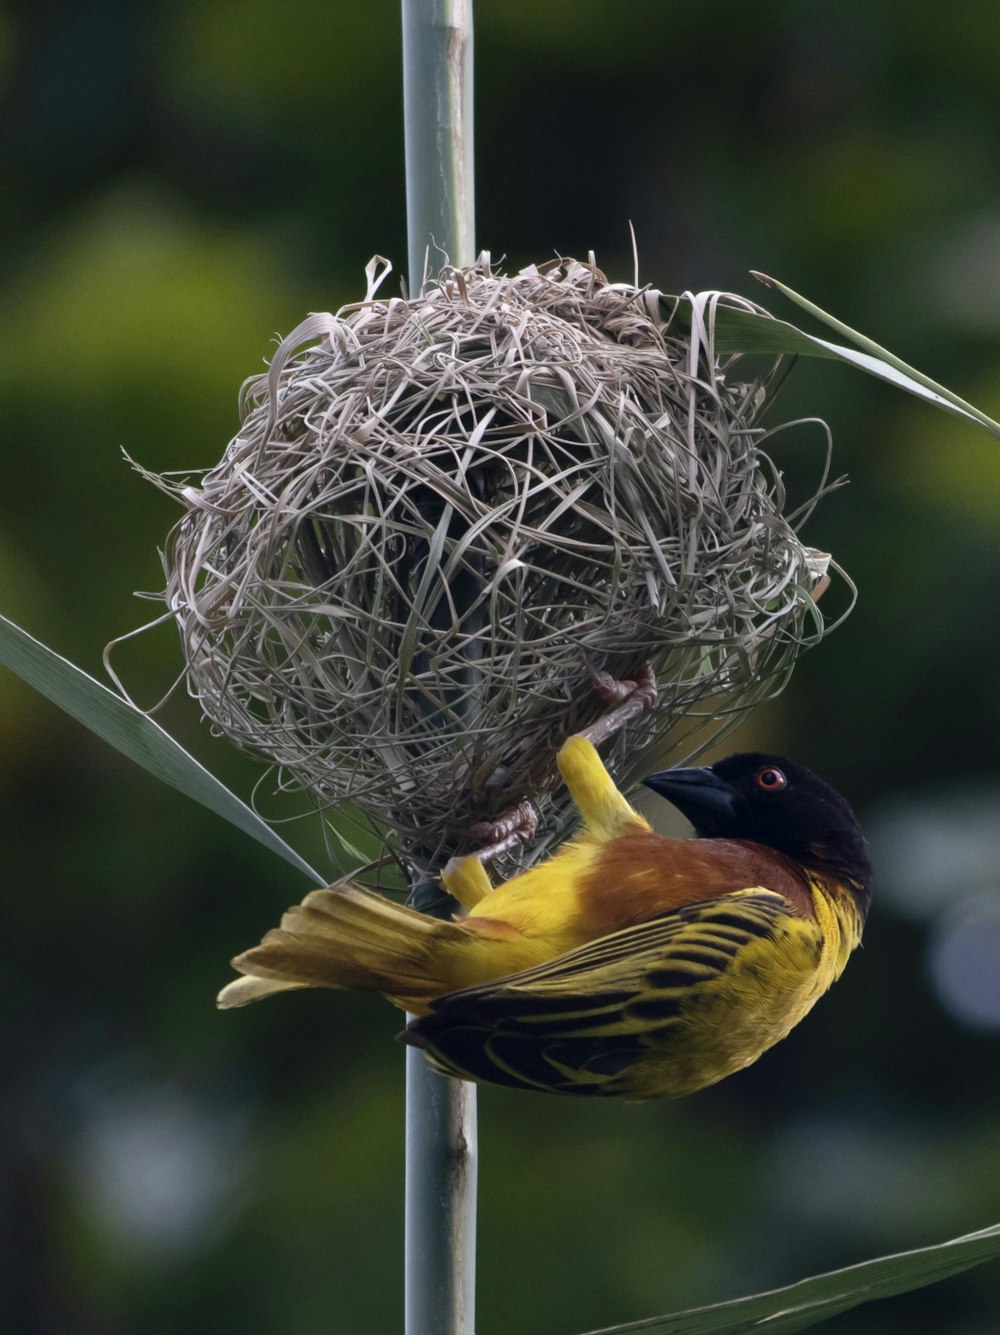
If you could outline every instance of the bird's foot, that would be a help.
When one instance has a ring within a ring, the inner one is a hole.
[[[617,706],[579,734],[596,746],[613,736],[624,726],[654,706],[658,697],[656,680],[651,664],[646,661],[629,678],[619,679],[604,671],[599,671],[588,665],[594,689],[608,704]]]
[[[468,829],[468,836],[482,846],[470,855],[485,865],[503,854],[532,841],[538,829],[538,817],[533,805],[526,800],[496,820],[477,822]]]

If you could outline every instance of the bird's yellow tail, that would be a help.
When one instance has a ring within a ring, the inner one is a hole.
[[[425,1010],[426,1002],[454,985],[449,975],[456,954],[466,942],[467,934],[459,924],[427,916],[359,887],[316,890],[284,914],[280,927],[269,932],[260,944],[232,960],[233,966],[245,976],[227,985],[218,996],[218,1005],[227,1010],[284,990],[314,986],[379,992],[414,1010]]]

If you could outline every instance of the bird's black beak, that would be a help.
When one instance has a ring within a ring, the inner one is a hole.
[[[698,828],[704,824],[704,816],[709,813],[730,818],[736,817],[736,792],[726,781],[718,777],[710,767],[675,768],[656,773],[644,779],[643,784],[669,801]]]

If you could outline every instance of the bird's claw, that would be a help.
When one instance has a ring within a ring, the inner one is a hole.
[[[658,694],[656,679],[651,664],[647,661],[642,664],[627,678],[617,678],[609,672],[594,668],[589,662],[587,666],[594,689],[609,705],[617,705],[637,695],[641,696],[645,708],[650,708],[656,702]]]
[[[629,678],[620,679],[607,672],[588,667],[594,689],[606,702],[616,707],[580,733],[595,746],[608,739],[628,723],[654,706],[658,697],[656,678],[650,663],[646,661],[634,671]]]
[[[495,820],[477,822],[468,829],[468,836],[482,846],[470,854],[483,864],[494,860],[503,854],[532,841],[538,829],[538,816],[531,801],[525,801]]]

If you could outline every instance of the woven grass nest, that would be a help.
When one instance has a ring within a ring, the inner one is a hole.
[[[592,261],[558,260],[504,277],[483,254],[470,268],[447,268],[413,299],[376,296],[388,265],[372,261],[366,298],[333,314],[311,315],[281,343],[267,371],[242,387],[242,430],[195,485],[160,479],[187,507],[165,546],[166,600],[181,632],[190,690],[216,731],[277,766],[280,786],[307,790],[319,804],[344,803],[389,829],[389,846],[403,862],[429,868],[467,843],[468,826],[555,790],[554,749],[607,708],[591,684],[591,667],[622,676],[649,659],[660,682],[659,704],[606,749],[622,781],[648,772],[648,750],[665,733],[678,761],[783,683],[800,649],[824,633],[813,595],[827,562],[802,544],[784,508],[782,482],[763,451],[760,418],[777,366],[750,380],[712,349],[712,313],[719,301],[758,310],[738,297],[710,293],[681,304],[650,289],[608,282]],[[542,828],[564,834],[562,809],[548,808]]]

